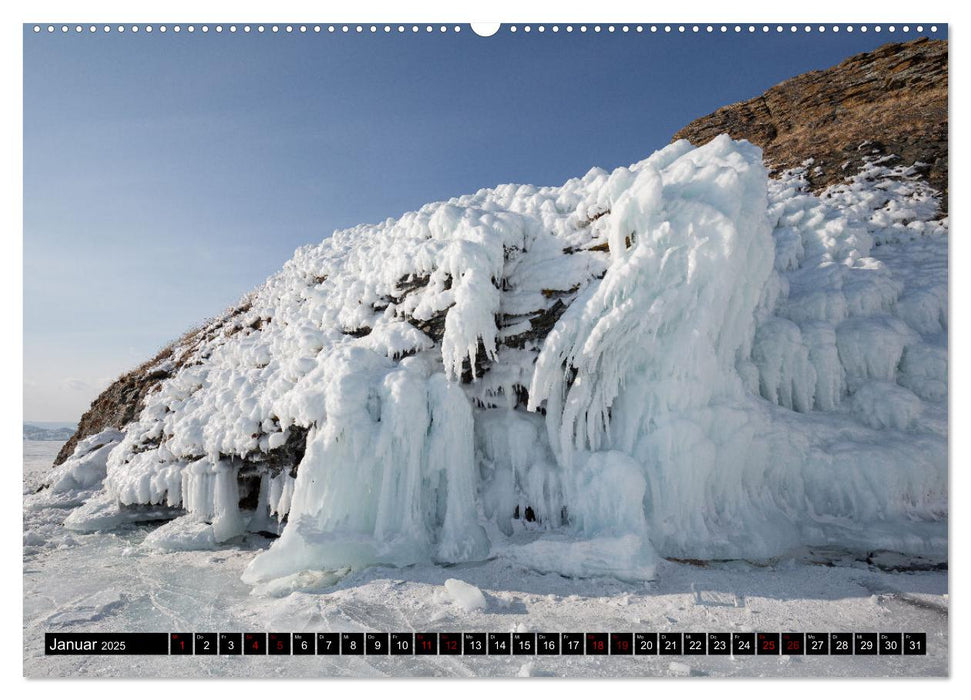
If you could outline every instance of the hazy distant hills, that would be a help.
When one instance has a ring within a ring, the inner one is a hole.
[[[67,424],[52,426],[43,426],[32,424],[24,423],[23,428],[23,439],[35,441],[66,441],[72,436],[76,428]]]

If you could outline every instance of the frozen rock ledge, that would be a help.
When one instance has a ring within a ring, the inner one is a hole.
[[[51,480],[51,489],[85,489],[87,504],[71,513],[67,526],[89,531],[141,520],[180,517],[145,541],[156,550],[217,547],[253,531],[280,536],[245,569],[244,580],[257,584],[309,571],[429,562],[458,563],[500,555],[534,568],[575,576],[653,577],[658,557],[762,559],[813,545],[919,553],[947,552],[946,276],[947,220],[936,220],[938,197],[907,170],[870,163],[862,175],[814,197],[798,169],[769,180],[758,147],[722,136],[697,149],[682,140],[629,167],[591,172],[556,188],[506,185],[422,208],[399,219],[338,232],[319,245],[305,247],[234,312],[196,336],[132,424],[81,447]]]

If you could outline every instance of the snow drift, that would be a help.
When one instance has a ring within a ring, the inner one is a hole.
[[[203,340],[181,350],[180,368],[145,400],[144,411],[109,448],[102,490],[68,518],[70,528],[97,529],[138,519],[179,518],[155,531],[147,544],[159,549],[214,547],[254,530],[280,536],[246,568],[245,580],[256,583],[310,570],[507,557],[531,567],[570,574],[651,578],[657,557],[766,558],[813,546],[939,554],[946,551],[947,480],[946,219],[937,221],[938,197],[909,170],[874,161],[853,178],[816,198],[797,169],[770,180],[757,147],[722,136],[699,148],[680,141],[625,169],[593,171],[560,187],[504,186],[432,205],[397,219],[336,233],[319,245],[305,247],[236,310],[204,327]],[[77,455],[56,482],[93,487]]]

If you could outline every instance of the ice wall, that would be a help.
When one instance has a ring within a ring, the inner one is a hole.
[[[140,519],[176,518],[145,541],[152,549],[211,548],[255,531],[280,535],[245,571],[246,581],[264,581],[303,570],[507,557],[530,567],[569,574],[651,578],[658,556],[767,558],[814,546],[924,553],[946,551],[947,476],[947,220],[938,220],[936,199],[913,171],[878,162],[817,198],[809,192],[802,169],[768,177],[758,148],[723,136],[698,149],[679,141],[636,164],[610,173],[597,169],[560,187],[504,186],[428,206],[397,219],[336,233],[319,245],[304,247],[234,313],[203,329],[202,340],[180,355],[182,367],[149,396],[138,420],[89,461],[80,453],[57,483],[101,490],[68,518],[69,526],[87,530]]]

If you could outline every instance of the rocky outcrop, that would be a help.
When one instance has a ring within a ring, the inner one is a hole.
[[[74,451],[79,441],[110,427],[122,429],[137,418],[143,408],[146,396],[158,387],[162,381],[171,377],[182,367],[192,361],[200,345],[207,340],[211,340],[221,333],[227,337],[247,327],[257,329],[263,325],[263,319],[250,320],[244,316],[251,308],[245,299],[241,304],[229,310],[221,316],[185,333],[181,338],[162,349],[156,356],[129,372],[122,375],[98,396],[79,422],[77,431],[62,447],[54,462],[55,466],[62,464]]]
[[[686,139],[699,146],[724,133],[749,140],[762,148],[767,163],[777,171],[802,165],[808,158],[814,160],[807,174],[815,192],[858,172],[866,157],[895,155],[894,164],[916,165],[932,187],[942,193],[942,212],[947,212],[948,170],[948,42],[923,38],[905,44],[888,44],[872,52],[856,55],[829,69],[809,72],[776,85],[758,97],[723,107],[693,122],[675,134],[674,139]]]
[[[73,454],[78,442],[109,427],[122,428],[135,420],[143,407],[145,396],[163,380],[172,374],[164,364],[172,356],[173,346],[169,345],[153,358],[135,369],[121,376],[96,398],[87,412],[82,416],[76,432],[62,447],[54,462],[55,466],[60,464]]]

